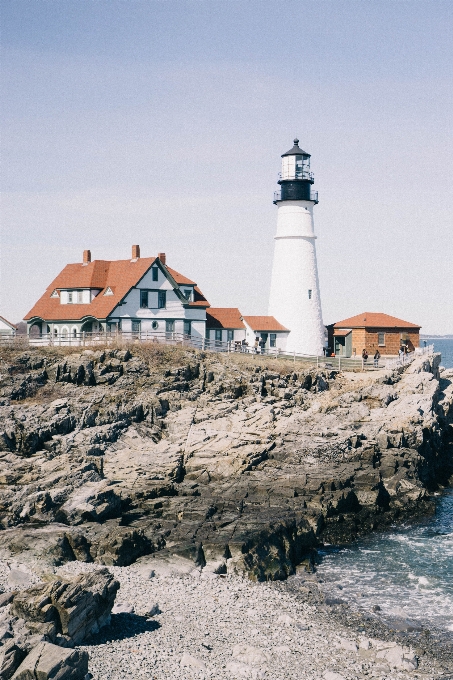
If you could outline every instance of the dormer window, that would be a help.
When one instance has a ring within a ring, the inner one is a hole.
[[[190,300],[192,291],[191,289],[183,289],[183,293],[184,297],[188,300]]]
[[[82,290],[62,290],[60,293],[60,300],[61,304],[88,304],[90,301],[90,297],[93,296],[93,298],[98,291],[92,291],[85,289],[86,290],[80,289]]]
[[[59,298],[59,294],[57,289],[55,289],[52,293],[50,297],[53,298]]]
[[[112,295],[114,294],[113,291],[110,286],[106,286],[108,287],[105,290],[104,295]]]

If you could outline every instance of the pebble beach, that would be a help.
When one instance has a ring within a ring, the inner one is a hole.
[[[81,647],[90,653],[89,669],[94,680],[135,678],[139,680],[170,680],[197,678],[216,680],[243,678],[325,680],[357,680],[361,678],[376,678],[380,680],[396,680],[448,678],[445,665],[435,653],[406,644],[390,633],[370,638],[370,628],[344,611],[339,617],[324,596],[315,575],[300,575],[281,583],[255,583],[242,577],[217,575],[197,570],[155,569],[148,565],[139,563],[128,567],[109,567],[121,585],[110,624]],[[57,570],[57,575],[69,575],[97,568],[83,563],[70,563]]]

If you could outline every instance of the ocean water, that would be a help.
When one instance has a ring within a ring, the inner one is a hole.
[[[441,352],[442,358],[441,365],[447,368],[453,368],[453,338],[445,339],[431,338],[433,339],[425,338],[420,341],[420,345],[423,346],[423,340],[427,339],[426,340],[427,344],[434,344],[434,352]]]
[[[405,619],[432,629],[442,630],[453,637],[453,488],[438,497],[435,515],[420,522],[399,527],[388,533],[372,534],[343,549],[328,547],[321,553],[322,561],[318,568],[318,576],[324,580],[324,590],[347,602],[354,608],[370,612],[376,605],[380,607],[379,616],[389,621]]]

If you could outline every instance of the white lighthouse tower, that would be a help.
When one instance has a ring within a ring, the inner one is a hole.
[[[280,191],[274,195],[274,202],[278,208],[277,231],[275,238],[275,245],[269,305],[269,313],[290,330],[287,342],[286,351],[312,355],[322,355],[324,343],[324,333],[317,266],[313,215],[313,206],[318,203],[318,194],[312,190],[314,178],[310,170],[310,155],[299,147],[299,140],[295,138],[293,148],[282,155],[282,171],[279,177]]]

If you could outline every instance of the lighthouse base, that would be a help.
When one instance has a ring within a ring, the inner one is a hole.
[[[316,257],[315,238],[310,236],[282,237],[277,236],[275,240],[275,246],[269,306],[269,315],[273,316],[290,331],[287,341],[286,351],[309,355],[322,355],[325,345]]]

